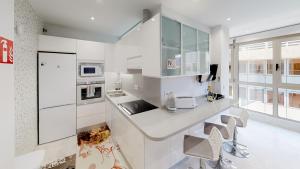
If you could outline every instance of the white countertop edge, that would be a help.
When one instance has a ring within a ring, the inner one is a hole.
[[[228,109],[234,105],[232,99],[227,99],[227,98],[215,101],[210,103],[209,102],[206,104],[210,104],[222,101],[227,100],[232,102],[233,103],[222,109],[218,110],[218,112],[213,113],[208,116],[204,117],[204,118],[184,127],[169,134],[167,134],[163,136],[153,136],[142,129],[140,127],[138,124],[136,124],[128,114],[122,110],[118,104],[132,101],[142,99],[137,97],[136,97],[127,92],[124,92],[128,95],[122,97],[127,97],[131,98],[129,99],[128,100],[116,103],[117,102],[113,101],[111,97],[106,94],[106,98],[116,107],[123,116],[129,120],[131,124],[132,124],[140,131],[149,139],[153,141],[161,141],[171,137],[181,132],[198,124],[205,121],[205,120],[210,118],[217,114],[218,114]],[[157,108],[164,112],[161,113],[170,113],[172,112],[168,112],[168,110],[160,108]],[[122,98],[120,97],[116,97],[116,99]],[[148,113],[152,111],[154,111],[152,110],[150,111],[148,111]],[[199,108],[199,106],[196,108],[195,109]]]

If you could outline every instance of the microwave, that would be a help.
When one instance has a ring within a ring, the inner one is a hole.
[[[104,77],[104,63],[80,63],[79,68],[79,73],[80,77]]]
[[[104,97],[105,93],[104,88],[105,86],[103,82],[92,82],[88,84],[77,84],[77,104],[79,105],[90,104],[104,101]]]

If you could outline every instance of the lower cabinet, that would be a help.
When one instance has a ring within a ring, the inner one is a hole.
[[[173,166],[182,160],[186,157],[183,152],[183,140],[185,134],[197,135],[203,131],[203,125],[201,124],[197,125],[168,138],[160,141],[155,141],[151,140],[147,137],[131,123],[119,109],[110,102],[108,100],[106,107],[107,110],[111,111],[105,115],[111,116],[105,118],[110,122],[106,122],[111,125],[110,130],[111,128],[112,137],[115,143],[119,144],[122,153],[133,169],[167,169]]]
[[[182,160],[186,157],[183,152],[183,141],[184,135],[189,133],[189,130],[187,130],[182,132],[170,137],[170,138],[160,141],[153,141],[149,139],[145,138],[145,168],[148,169],[155,169],[159,168],[163,169],[167,169],[173,166]]]
[[[114,106],[109,102],[111,101],[106,100],[105,103],[105,121],[107,125],[109,128],[110,130],[112,126],[111,123],[111,118],[112,114],[111,116]]]
[[[78,129],[94,125],[102,123],[106,122],[105,121],[105,102],[101,102],[99,103],[98,103],[82,105],[77,106],[77,129]]]
[[[111,112],[111,131],[113,140],[120,146],[121,151],[133,169],[143,169],[144,167],[144,135],[128,121],[128,120],[115,106]]]

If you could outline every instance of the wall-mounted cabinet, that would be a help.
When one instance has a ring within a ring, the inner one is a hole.
[[[75,53],[76,53],[76,45],[77,41],[78,40],[74,39],[59,37],[43,35],[39,35],[38,44],[38,49],[39,51],[56,52]]]
[[[153,77],[183,76],[209,74],[209,33],[204,32],[192,27],[158,14],[151,19],[144,23],[141,27],[141,48],[143,63],[143,75]]]
[[[88,41],[82,40],[77,40],[77,57],[78,59],[93,60],[104,61],[104,44],[99,42]]]
[[[181,75],[181,68],[182,70],[181,64],[182,58],[181,51],[182,47],[181,38],[181,25],[179,22],[169,19],[165,17],[161,17],[161,75],[164,76],[168,76]]]

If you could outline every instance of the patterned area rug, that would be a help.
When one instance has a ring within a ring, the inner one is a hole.
[[[100,128],[93,129],[89,131],[78,133],[78,148],[76,158],[76,169],[130,169],[122,155],[118,146],[118,145],[114,144],[110,135],[109,129],[105,126]]]

